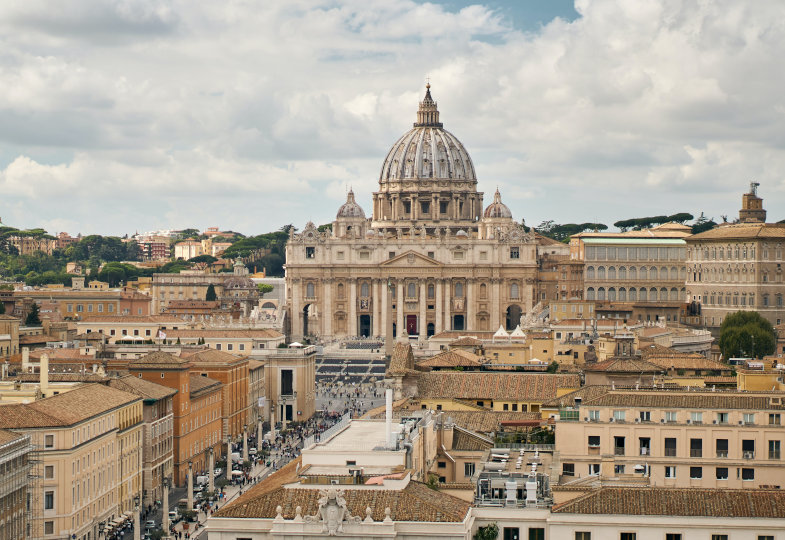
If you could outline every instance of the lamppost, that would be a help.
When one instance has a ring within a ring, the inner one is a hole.
[[[393,314],[392,305],[393,298],[392,293],[394,285],[392,279],[388,277],[387,284],[387,307],[385,335],[385,353],[388,358],[392,357],[393,347],[393,323],[392,318]],[[401,306],[397,306],[398,310],[402,309]],[[400,334],[401,330],[397,329]]]
[[[106,522],[104,521],[99,521],[98,525],[98,529],[99,537],[100,539],[103,535],[105,530],[106,524]]]
[[[134,506],[134,523],[133,527],[134,535],[133,533],[134,540],[140,540],[140,531],[141,527],[140,522],[140,497],[137,493],[133,498]]]
[[[211,446],[209,449],[209,457],[208,462],[209,466],[208,473],[208,492],[214,492],[214,473],[215,469],[214,456],[214,450]]]
[[[193,510],[193,475],[192,462],[190,461],[188,462],[187,485],[187,507],[188,511]]]
[[[249,458],[248,449],[247,425],[248,424],[244,424],[243,427],[243,463],[247,462]]]
[[[169,495],[170,479],[165,476],[162,480],[162,529],[165,537],[168,537],[170,532],[169,529]]]

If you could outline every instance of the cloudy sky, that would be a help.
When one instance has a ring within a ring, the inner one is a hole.
[[[120,234],[156,229],[217,226],[252,234],[278,229],[282,224],[331,221],[350,184],[366,211],[387,149],[412,123],[428,76],[446,128],[460,138],[472,156],[487,203],[497,185],[515,217],[535,226],[543,220],[613,222],[620,219],[685,211],[710,217],[735,216],[749,181],[759,181],[771,222],[785,218],[785,91],[785,1],[637,0],[541,0],[477,3],[459,0],[429,3],[409,0],[230,0],[194,2],[189,0],[30,0],[0,3],[0,217],[5,224],[22,227],[42,226],[52,232]]]

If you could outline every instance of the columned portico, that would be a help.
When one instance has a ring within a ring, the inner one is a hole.
[[[396,287],[396,337],[400,337],[404,330],[404,292],[405,282],[404,278],[399,278]]]
[[[349,280],[350,285],[349,308],[349,335],[355,338],[358,334],[357,303],[357,280],[353,278]]]
[[[426,340],[427,336],[426,305],[427,301],[426,292],[427,285],[426,280],[422,279],[420,280],[419,297],[419,308],[418,331],[419,341],[422,342]]]
[[[443,285],[442,280],[437,278],[435,282],[435,334],[442,332],[443,328]]]
[[[469,278],[466,282],[466,319],[465,326],[466,330],[472,331],[476,329],[476,315],[475,310],[474,287],[475,279]]]

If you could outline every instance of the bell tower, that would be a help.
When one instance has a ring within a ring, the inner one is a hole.
[[[757,189],[760,184],[757,182],[750,182],[750,192],[743,194],[742,200],[742,207],[739,213],[739,220],[743,223],[765,223],[767,213],[762,206],[762,198],[757,196]]]

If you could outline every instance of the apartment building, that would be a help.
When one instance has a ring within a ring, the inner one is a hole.
[[[572,259],[569,254],[569,248],[564,244],[558,243],[568,250],[566,254],[556,254],[544,253],[540,255],[537,277],[537,300],[544,305],[549,305],[556,301],[564,301],[570,299],[582,299],[584,292],[584,261]]]
[[[102,315],[100,316],[93,316],[77,322],[77,333],[81,334],[93,332],[107,336],[108,343],[113,343],[119,341],[131,341],[135,340],[142,341],[159,339],[161,331],[164,335],[170,330],[175,330],[186,325],[185,321],[173,316],[159,315],[137,316],[133,315],[121,316]]]
[[[264,371],[263,377],[265,388],[264,394],[270,405],[267,411],[269,421],[301,421],[306,420],[314,414],[316,393],[315,386],[315,373],[316,347],[312,346],[297,348],[278,349],[265,358]]]
[[[15,317],[0,314],[0,359],[6,360],[10,357],[19,353],[19,331],[21,320]]]
[[[135,291],[126,291],[121,289],[81,288],[68,289],[64,288],[52,289],[48,289],[16,291],[13,293],[14,303],[14,315],[22,317],[27,315],[31,301],[40,305],[47,304],[58,314],[53,320],[74,320],[78,321],[92,316],[117,315],[149,315],[151,298]]]
[[[58,243],[56,239],[52,237],[40,237],[15,235],[7,237],[10,245],[17,249],[19,255],[30,255],[38,252],[42,252],[48,255],[52,254]]]
[[[743,195],[743,206],[739,213],[739,223],[726,224],[693,236],[687,240],[687,291],[697,323],[712,330],[718,330],[726,316],[740,310],[755,310],[775,326],[785,321],[785,283],[783,279],[783,254],[785,247],[785,223],[765,223],[766,211],[762,209],[762,199],[757,196],[757,184],[752,184],[750,192]]]
[[[213,349],[224,351],[234,354],[247,355],[254,351],[277,349],[279,345],[285,342],[285,336],[276,330],[267,328],[212,328],[208,329],[196,328],[179,328],[167,333],[167,338],[175,340],[179,339],[182,344],[197,344],[201,339],[203,344]]]
[[[143,416],[141,397],[99,384],[86,384],[69,392],[25,404],[0,405],[0,429],[28,435],[36,448],[42,474],[31,497],[33,513],[39,519],[33,526],[35,532],[29,536],[42,539],[68,538],[80,540],[97,540],[100,521],[105,523],[133,508],[133,496],[141,494],[141,439]]]
[[[208,378],[222,382],[223,391],[222,402],[223,408],[222,415],[224,436],[229,435],[235,438],[243,433],[243,427],[248,423],[250,410],[249,395],[248,356],[237,356],[221,351],[207,348],[197,352],[184,352],[182,357],[191,363],[191,375]]]
[[[193,366],[190,361],[159,351],[131,361],[128,365],[128,371],[132,376],[174,389],[178,392],[173,396],[173,480],[175,485],[180,487],[185,484],[189,461],[193,463],[194,471],[207,470],[207,453],[212,447],[217,455],[220,455],[222,436],[222,382],[206,377],[192,375],[191,370]]]
[[[785,486],[785,469],[782,448],[785,443],[785,428],[782,421],[785,414],[785,392],[767,392],[713,391],[705,389],[677,390],[585,387],[581,391],[562,397],[562,406],[556,425],[556,450],[562,458],[561,473],[569,478],[595,476],[620,479],[646,478],[651,485],[684,488],[756,488]]]
[[[22,540],[30,537],[30,516],[27,505],[31,481],[32,449],[30,436],[0,429],[0,529],[4,540]]]
[[[107,381],[109,386],[142,397],[144,401],[143,414],[144,421],[143,430],[143,444],[142,489],[144,505],[150,505],[162,498],[163,492],[163,478],[171,479],[173,472],[174,429],[173,398],[177,391],[171,388],[129,375]]]
[[[668,223],[649,229],[616,233],[599,233],[589,232],[576,234],[570,239],[571,259],[584,261],[584,299],[591,301],[629,303],[659,308],[653,312],[647,311],[649,319],[661,316],[667,320],[678,320],[679,308],[686,300],[685,280],[686,276],[686,238],[692,233],[689,227],[675,223]],[[641,320],[646,320],[642,313]]]

